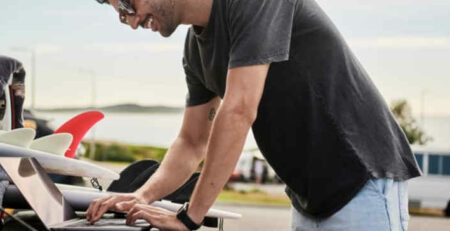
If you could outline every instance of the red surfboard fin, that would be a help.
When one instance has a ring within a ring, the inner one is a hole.
[[[69,133],[73,135],[73,140],[69,148],[65,153],[65,157],[74,158],[78,146],[86,134],[91,128],[93,126],[99,121],[104,118],[104,114],[99,111],[87,111],[76,116],[69,120],[57,129],[56,129],[54,133]]]

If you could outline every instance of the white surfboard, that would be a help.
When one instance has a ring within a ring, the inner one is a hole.
[[[0,157],[34,157],[40,163],[47,173],[50,173],[66,175],[86,177],[106,179],[115,180],[119,179],[119,174],[103,167],[87,162],[58,155],[56,155],[36,150],[27,149],[22,147],[19,147],[4,143],[0,143]]]
[[[74,207],[79,208],[82,210],[87,210],[88,207],[92,200],[99,198],[104,197],[108,195],[115,194],[114,192],[100,191],[96,191],[91,188],[73,186],[67,187],[67,185],[57,184],[57,186],[61,191],[68,202]],[[243,218],[241,214],[210,208],[205,216],[213,217],[231,219],[238,219]],[[166,209],[170,211],[177,212],[183,205],[178,203],[174,203],[170,201],[163,200],[161,201],[156,201],[151,204],[153,206],[162,208]]]
[[[115,193],[111,192],[99,191],[93,191],[92,188],[81,187],[56,184],[56,185],[63,195],[67,201],[75,210],[80,211],[84,211],[88,208],[90,203],[95,199],[101,198]],[[242,215],[237,213],[211,208],[207,212],[206,216],[211,217],[229,219],[238,219],[242,218]],[[24,202],[18,200],[25,200],[16,195],[21,194],[15,185],[8,186],[6,191],[5,198],[11,199],[17,201],[7,201],[8,205],[13,204],[23,204]],[[176,212],[184,205],[162,200],[164,201],[156,201],[151,204],[153,206],[162,208],[166,209],[170,211]]]
[[[1,130],[10,131],[12,126],[11,123],[11,122],[13,118],[11,118],[11,103],[9,85],[11,83],[7,83],[9,84],[7,85],[3,88],[5,96],[5,105],[6,105],[4,114],[3,118],[1,122]],[[10,82],[11,80],[13,78],[10,78]]]
[[[67,190],[62,190],[63,195],[66,199],[73,207],[80,208],[83,210],[87,210],[88,207],[92,200],[104,197],[107,195],[115,194],[111,192],[91,192],[87,191]],[[231,219],[238,219],[243,218],[241,214],[210,208],[205,216],[220,218]],[[151,204],[153,206],[162,208],[166,209],[170,211],[176,212],[184,205],[180,204],[162,200],[164,201],[156,201]]]
[[[71,145],[73,138],[71,134],[67,133],[59,133],[57,134],[53,134],[46,136],[40,138],[35,140],[30,144],[29,148],[33,150],[36,150],[54,154],[63,155]]]
[[[36,133],[34,129],[28,128],[19,128],[12,130],[8,131],[0,130],[0,143],[3,143],[12,145],[26,148],[29,147],[32,142],[34,138]]]

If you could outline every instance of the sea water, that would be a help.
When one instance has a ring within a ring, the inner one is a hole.
[[[174,140],[178,134],[182,125],[183,113],[105,113],[105,118],[97,123],[93,130],[90,131],[85,138],[92,139],[114,141],[125,143],[145,145],[151,145],[164,147],[168,147]],[[78,113],[38,113],[37,116],[50,120],[49,123],[53,129],[60,126],[66,121]],[[256,147],[256,142],[254,141],[252,133],[249,133],[245,147],[247,149],[251,149]]]

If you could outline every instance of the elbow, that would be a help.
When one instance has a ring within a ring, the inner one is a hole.
[[[222,105],[221,109],[221,113],[222,113],[230,118],[234,122],[238,122],[249,127],[251,127],[255,121],[257,117],[257,106],[244,103],[238,103],[240,104],[226,105]]]

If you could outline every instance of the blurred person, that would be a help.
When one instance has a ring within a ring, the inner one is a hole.
[[[255,183],[259,184],[263,183],[262,182],[264,171],[265,166],[264,160],[258,159],[260,158],[256,158],[254,164],[255,179]]]
[[[127,222],[131,223],[140,217],[161,230],[195,230],[199,228],[207,211],[212,205],[235,167],[250,128],[263,155],[286,185],[286,191],[292,202],[292,230],[406,230],[408,221],[407,196],[407,180],[421,174],[404,134],[396,122],[383,98],[334,25],[314,0],[108,0],[119,14],[119,20],[134,29],[140,27],[157,32],[168,38],[181,23],[191,25],[186,36],[183,62],[188,92],[181,131],[169,149],[159,169],[144,185],[133,193],[114,195],[92,201],[87,212],[87,217],[93,224],[108,210],[128,211]],[[147,205],[172,192],[185,182],[203,159],[205,160],[201,175],[189,203],[176,213]]]
[[[0,99],[1,103],[0,110],[0,120],[4,120],[5,118],[9,118],[9,115],[5,115],[6,107],[11,107],[11,111],[10,120],[11,124],[6,127],[2,127],[8,129],[23,128],[23,106],[25,98],[25,85],[24,85],[26,73],[21,62],[13,58],[5,56],[0,55]],[[5,93],[6,93],[5,88],[9,88],[10,95],[6,96]],[[6,105],[6,97],[9,97],[10,105]]]

